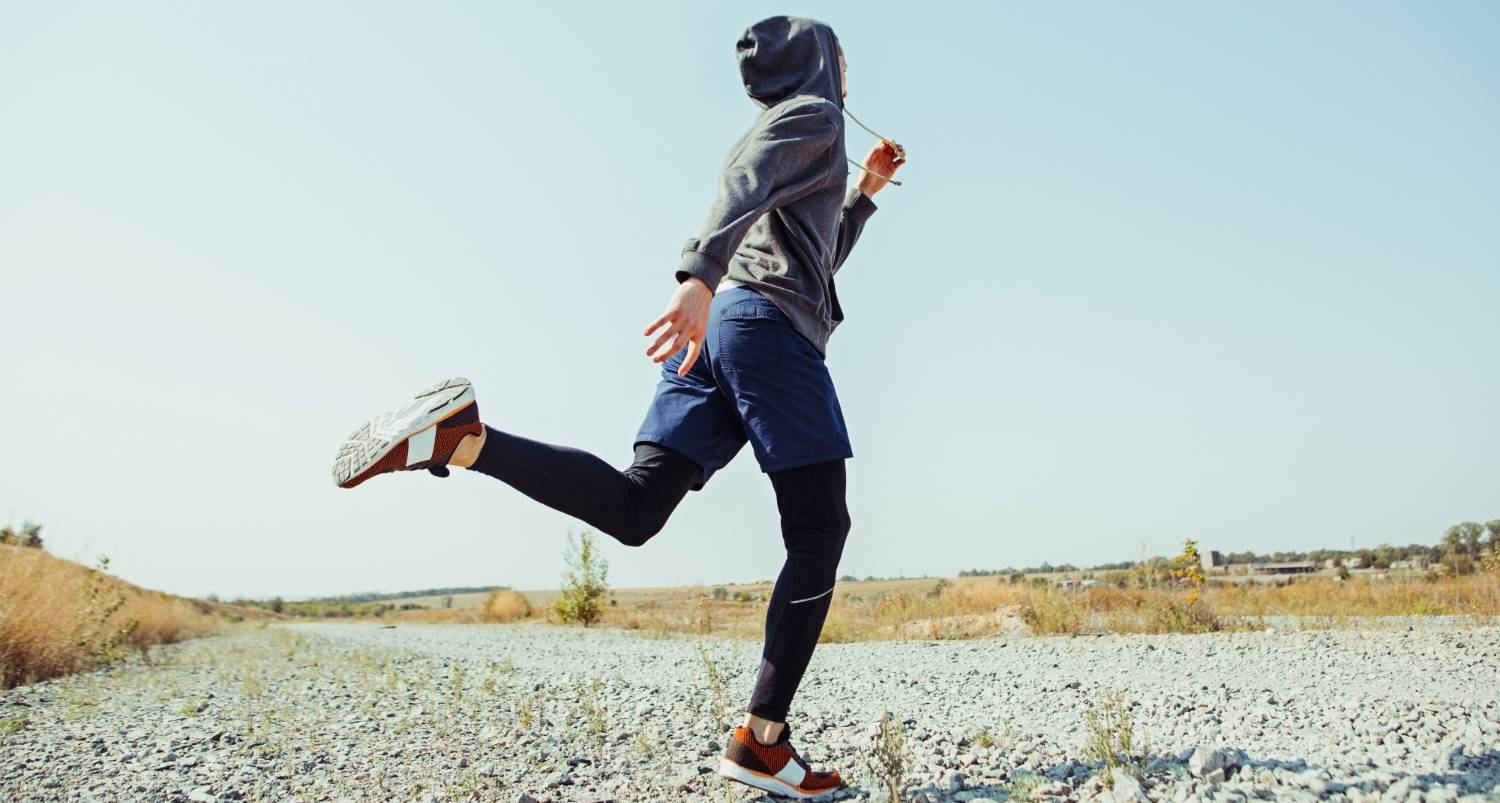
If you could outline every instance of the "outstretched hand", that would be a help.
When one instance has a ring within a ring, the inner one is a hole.
[[[649,337],[660,330],[659,336],[645,351],[655,364],[664,362],[685,346],[689,349],[677,371],[678,376],[685,376],[699,356],[706,331],[713,293],[706,283],[695,277],[690,277],[679,284],[664,313],[646,328],[642,335]]]

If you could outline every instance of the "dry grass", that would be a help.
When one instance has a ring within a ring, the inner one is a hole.
[[[507,589],[497,589],[490,592],[476,604],[444,608],[422,609],[392,612],[380,617],[380,621],[391,621],[428,624],[461,624],[514,623],[532,619],[536,612],[527,596],[520,592]]]
[[[213,631],[228,618],[243,618],[248,612],[139,588],[109,575],[51,555],[39,549],[0,545],[0,688],[7,688],[92,668],[154,645],[174,642]]]
[[[1124,589],[1113,586],[1070,589],[1003,582],[991,577],[839,583],[820,639],[825,643],[905,638],[958,639],[1017,632],[1041,634],[1116,633],[1199,633],[1250,627],[1256,617],[1282,615],[1355,623],[1360,616],[1454,614],[1486,619],[1500,615],[1500,575],[1490,574],[1440,579],[1359,577],[1339,583],[1328,577],[1306,577],[1284,585],[1209,584],[1195,602],[1184,591],[1168,588]],[[707,588],[654,589],[616,592],[632,601],[608,608],[603,623],[660,636],[707,633],[752,639],[761,637],[770,584],[725,587],[721,594]]]
[[[1259,616],[1300,616],[1300,628],[1358,625],[1361,616],[1463,614],[1483,622],[1500,615],[1500,573],[1426,579],[1421,574],[1380,576],[1359,571],[1347,581],[1337,582],[1329,575],[1301,576],[1280,585],[1210,581],[1195,602],[1189,589],[1119,587],[1113,584],[1067,589],[1048,584],[1063,576],[1035,576],[1020,584],[996,577],[839,582],[821,638],[824,643],[906,638],[957,639],[1016,633],[1052,634],[1109,633],[1200,633],[1260,626]],[[764,582],[707,587],[611,589],[601,624],[658,637],[705,634],[759,640],[772,584]],[[383,618],[388,621],[459,623],[554,621],[550,612],[559,592],[536,589],[501,603],[488,613],[494,594],[448,609],[394,612]],[[1129,572],[1095,573],[1095,579],[1132,581]],[[523,598],[534,611],[530,616],[513,614]]]
[[[408,623],[433,624],[486,624],[484,605],[470,605],[461,607],[411,610],[388,613],[376,619],[376,621],[390,621]]]
[[[1211,586],[1204,596],[1221,615],[1246,617],[1270,615],[1325,617],[1399,616],[1406,615],[1465,615],[1484,618],[1500,615],[1500,573],[1489,573],[1426,580],[1419,575],[1381,580],[1358,577],[1340,583],[1325,577],[1303,579],[1283,587],[1252,585]]]

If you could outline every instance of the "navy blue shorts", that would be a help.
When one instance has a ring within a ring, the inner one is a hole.
[[[658,443],[682,454],[700,465],[703,473],[692,489],[700,491],[714,472],[728,464],[748,439],[763,473],[853,457],[845,422],[824,358],[810,342],[796,332],[782,311],[760,294],[746,287],[729,287],[715,294],[702,353],[684,378],[676,375],[687,350],[681,350],[664,363],[654,397],[634,441]]]

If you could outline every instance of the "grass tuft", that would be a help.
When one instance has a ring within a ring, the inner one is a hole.
[[[889,711],[884,711],[872,744],[865,756],[866,765],[878,785],[885,791],[888,803],[899,803],[903,799],[907,773],[911,765],[905,742],[904,725],[894,719]]]
[[[1089,707],[1085,712],[1086,740],[1083,753],[1087,760],[1100,762],[1100,778],[1106,788],[1113,789],[1113,770],[1117,768],[1137,777],[1143,773],[1149,748],[1144,738],[1138,739],[1131,711],[1131,703],[1123,692],[1112,692],[1105,695],[1098,705]]]

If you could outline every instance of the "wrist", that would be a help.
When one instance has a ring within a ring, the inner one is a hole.
[[[687,292],[706,292],[712,295],[714,290],[702,279],[694,275],[686,275],[681,284],[689,286],[684,290]]]

